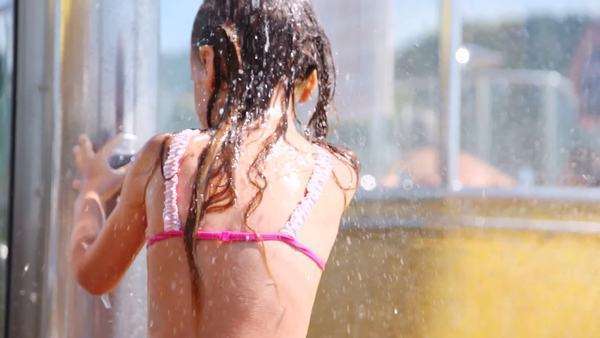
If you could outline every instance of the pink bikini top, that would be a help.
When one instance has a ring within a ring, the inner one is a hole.
[[[305,195],[292,212],[288,220],[279,232],[271,233],[259,233],[232,231],[211,232],[199,230],[195,235],[197,240],[218,241],[226,243],[247,242],[280,241],[303,254],[316,263],[322,271],[325,266],[325,261],[309,248],[298,241],[296,237],[302,228],[321,194],[324,186],[331,177],[333,165],[330,154],[326,151],[321,149],[316,155],[315,166],[312,174],[307,184]],[[165,177],[165,198],[163,214],[164,231],[149,238],[147,246],[149,247],[159,242],[173,238],[183,238],[183,232],[177,204],[178,175],[182,158],[192,137],[200,133],[196,130],[186,130],[174,135],[166,161],[163,166]]]

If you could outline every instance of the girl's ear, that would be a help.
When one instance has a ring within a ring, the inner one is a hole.
[[[193,82],[199,82],[207,80],[214,79],[214,48],[209,45],[204,45],[197,48],[194,53],[192,72]]]
[[[311,72],[311,73],[308,78],[304,82],[302,90],[299,97],[299,101],[302,103],[309,101],[312,95],[312,94],[318,85],[318,73],[316,69]]]

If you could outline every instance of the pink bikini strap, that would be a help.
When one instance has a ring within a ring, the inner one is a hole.
[[[298,233],[306,222],[311,212],[321,195],[325,185],[331,177],[333,168],[333,162],[330,154],[325,150],[320,148],[316,155],[315,166],[312,174],[307,184],[306,193],[304,197],[293,211],[289,219],[280,232],[296,238]]]
[[[304,254],[316,263],[322,271],[325,267],[326,262],[322,259],[312,250],[300,242],[294,237],[288,234],[282,233],[254,233],[230,231],[212,232],[201,231],[196,234],[196,239],[203,240],[215,240],[225,242],[253,242],[276,241],[284,242],[296,250]]]
[[[186,151],[189,142],[192,137],[198,133],[194,130],[185,130],[174,135],[172,139],[168,153],[167,159],[164,164],[163,168],[165,177],[164,208],[163,213],[164,231],[168,232],[181,229],[181,225],[177,203],[177,189],[179,180],[178,176],[180,169],[181,160]]]
[[[195,238],[199,240],[220,241],[225,243],[242,242],[253,242],[276,241],[284,242],[291,247],[307,256],[316,263],[321,270],[324,270],[326,263],[322,258],[309,248],[300,242],[295,237],[282,233],[254,233],[230,231],[211,232],[201,231],[196,233]],[[182,238],[184,235],[182,230],[173,230],[155,235],[148,240],[147,246],[148,248],[162,241],[174,238]]]

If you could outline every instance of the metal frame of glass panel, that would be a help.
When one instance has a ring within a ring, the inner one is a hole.
[[[10,239],[9,229],[11,214],[10,210],[11,206],[10,192],[12,188],[11,176],[12,168],[12,148],[13,104],[14,98],[13,94],[14,74],[13,68],[14,62],[14,2],[5,0],[0,7],[0,122],[0,171],[1,175],[0,180],[0,251],[0,293],[1,291],[0,302],[2,306],[0,320],[0,337],[5,335],[6,327],[8,286],[9,254],[8,246]]]
[[[46,300],[45,272],[47,238],[52,212],[56,207],[52,192],[52,167],[56,162],[53,156],[53,129],[52,88],[52,55],[49,51],[54,38],[54,31],[48,23],[50,16],[46,2],[18,1],[17,6],[16,31],[17,45],[15,75],[16,73],[15,101],[14,160],[12,210],[12,234],[10,242],[11,260],[9,276],[10,286],[8,301],[8,337],[35,337],[47,326],[41,312],[41,306]]]
[[[440,7],[440,33],[439,50],[440,106],[441,119],[440,128],[440,173],[446,189],[450,191],[460,190],[459,171],[460,146],[461,102],[461,70],[455,56],[462,43],[462,20],[460,0],[441,0]]]

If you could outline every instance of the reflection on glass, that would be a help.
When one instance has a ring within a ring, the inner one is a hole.
[[[600,5],[593,1],[561,1],[538,5],[525,1],[513,1],[512,10],[508,10],[505,2],[495,1],[485,3],[468,2],[464,26],[464,48],[470,52],[471,58],[464,66],[462,146],[464,152],[482,159],[512,179],[519,186],[553,185],[584,186],[599,186],[600,172],[597,149],[599,144],[597,116],[598,106],[598,65]],[[492,15],[494,7],[499,10]]]
[[[462,187],[482,188],[497,187],[503,188],[552,185],[598,186],[600,172],[597,135],[598,85],[600,50],[598,38],[600,10],[594,1],[577,1],[545,3],[512,0],[509,5],[505,2],[488,2],[464,1],[464,46],[456,51],[456,60],[463,68],[461,140],[463,151],[459,158]],[[438,91],[438,31],[434,29],[422,33],[397,48],[394,119],[385,124],[399,137],[393,138],[400,147],[396,155],[383,146],[375,157],[379,159],[391,157],[395,159],[383,179],[383,186],[398,188],[408,181],[420,187],[435,187],[440,185],[438,143],[439,122]],[[416,20],[431,21],[425,18],[413,18],[429,5],[425,2],[419,5],[405,5],[396,21],[409,24],[398,29],[400,36],[415,29],[409,25]]]
[[[13,21],[13,10],[12,1],[0,1],[0,336],[4,336],[5,317],[6,291],[8,247],[8,240],[7,238],[9,222],[9,209],[10,163],[11,156],[10,152],[12,141],[11,129],[12,121],[12,85]]]

